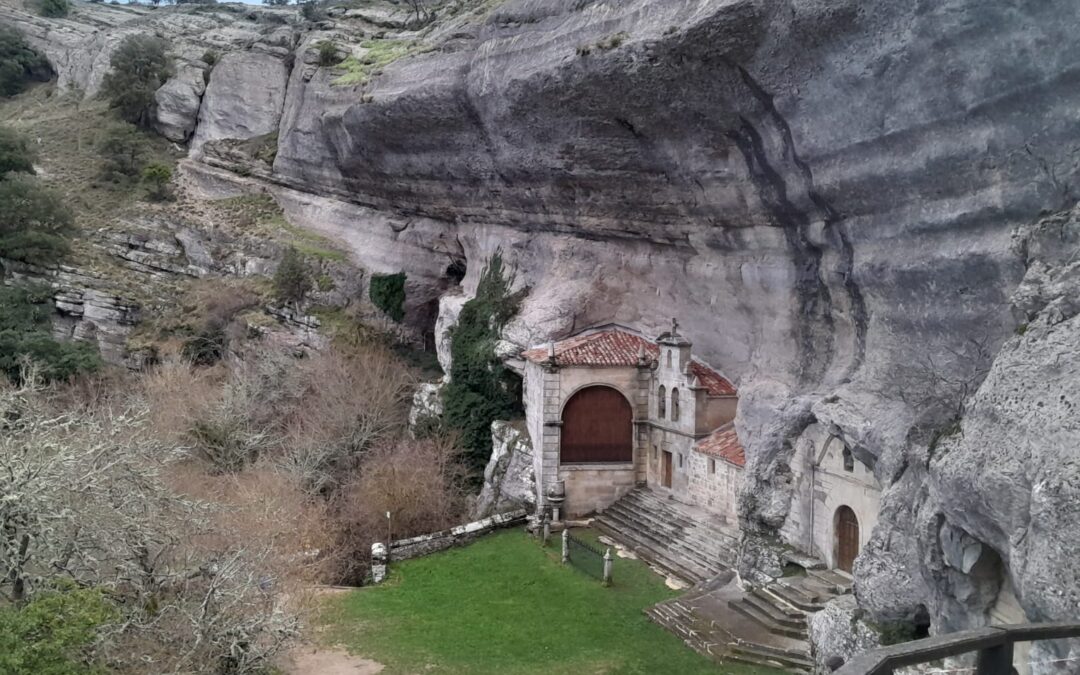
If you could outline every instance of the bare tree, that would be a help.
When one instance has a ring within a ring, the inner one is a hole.
[[[21,387],[0,386],[0,593],[7,602],[23,603],[59,579],[73,579],[78,585],[105,589],[123,618],[105,630],[99,651],[110,667],[122,672],[226,671],[246,674],[264,668],[296,631],[297,621],[280,590],[275,587],[271,551],[244,546],[243,538],[214,536],[213,506],[172,492],[162,479],[162,469],[181,455],[146,432],[146,408],[137,406],[68,411],[58,408],[30,371]]]

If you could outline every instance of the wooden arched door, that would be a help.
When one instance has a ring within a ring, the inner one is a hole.
[[[845,505],[838,508],[835,515],[836,559],[836,567],[850,574],[853,570],[854,562],[859,552],[859,525],[856,515],[850,507]]]
[[[620,463],[633,461],[633,416],[631,406],[624,396],[616,390],[606,386],[591,386],[576,392],[569,400],[563,410],[562,419],[560,454],[561,463]]]

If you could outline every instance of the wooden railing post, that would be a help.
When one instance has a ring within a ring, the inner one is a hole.
[[[1010,675],[1012,671],[1013,655],[1013,642],[1009,641],[1003,644],[983,649],[978,652],[976,664],[976,675]]]

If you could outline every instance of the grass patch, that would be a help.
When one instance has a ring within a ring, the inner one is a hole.
[[[401,58],[414,53],[419,53],[423,50],[418,43],[413,41],[386,39],[373,39],[362,42],[361,47],[366,51],[360,56],[350,55],[336,67],[344,72],[331,83],[341,86],[351,86],[364,84],[374,76],[381,74],[382,69]]]
[[[347,254],[335,248],[331,240],[319,234],[291,224],[285,218],[281,209],[269,195],[260,194],[229,198],[211,202],[211,206],[222,216],[223,220],[242,232],[268,238],[293,247],[305,256],[320,260],[343,263],[348,260]]]
[[[477,674],[679,673],[685,675],[723,672],[732,675],[776,672],[766,669],[726,665],[723,671],[645,617],[643,609],[676,594],[640,561],[617,559],[610,589],[580,572],[560,565],[556,546],[545,550],[520,530],[493,534],[467,547],[392,566],[391,580],[382,586],[363,589],[328,600],[328,636],[352,650],[386,665],[385,673],[460,673]]]

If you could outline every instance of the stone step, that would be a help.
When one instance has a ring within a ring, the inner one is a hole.
[[[776,605],[761,597],[751,593],[745,597],[744,602],[752,606],[760,613],[768,617],[777,624],[788,627],[805,631],[807,626],[805,614],[790,612]]]
[[[617,513],[606,513],[597,517],[595,522],[604,523],[620,534],[614,535],[617,540],[630,540],[653,550],[656,555],[668,560],[677,560],[684,566],[697,571],[695,583],[711,576],[726,568],[723,562],[703,555],[695,549],[681,545],[678,541],[653,534],[651,530],[621,516]]]
[[[728,648],[732,654],[744,655],[759,660],[762,665],[778,665],[786,669],[790,672],[809,673],[813,670],[813,663],[808,656],[753,643],[741,643],[732,645]]]
[[[754,606],[744,600],[732,600],[727,604],[730,608],[774,634],[802,640],[808,639],[805,629],[796,628],[778,623]]]
[[[823,609],[823,604],[807,596],[801,591],[779,582],[776,582],[762,589],[763,593],[772,595],[782,605],[784,603],[792,607],[805,612],[815,612]]]
[[[618,502],[607,509],[604,513],[613,512],[619,513],[648,524],[654,529],[692,541],[696,544],[720,552],[730,550],[736,542],[734,538],[700,524],[695,523],[679,524],[679,518],[660,511],[652,511],[637,504]]]
[[[643,517],[639,514],[622,508],[610,508],[600,516],[616,519],[634,529],[649,533],[654,540],[668,546],[684,550],[689,555],[693,555],[711,563],[718,562],[726,567],[733,563],[734,556],[730,549],[726,549],[715,542],[707,543],[701,535],[686,531],[681,531],[663,527],[657,523],[655,519]]]
[[[667,555],[656,550],[653,545],[638,538],[634,532],[625,530],[623,526],[598,517],[594,523],[601,532],[609,536],[628,548],[641,558],[679,579],[692,585],[699,583],[707,577],[708,571],[697,566],[689,567],[684,563],[674,561]]]
[[[653,527],[620,510],[610,510],[598,517],[620,523],[625,528],[646,536],[659,545],[674,549],[682,549],[678,551],[698,559],[703,563],[710,563],[724,560],[717,554],[711,552],[691,542],[685,541],[680,534],[663,531]]]
[[[774,611],[791,618],[805,618],[806,612],[790,605],[788,602],[779,602],[775,595],[767,593],[763,588],[755,587],[751,591],[748,597],[753,597],[763,603],[768,604]]]
[[[847,574],[837,570],[808,570],[808,577],[813,578],[837,595],[842,595],[851,592],[853,585],[853,579]]]
[[[691,540],[703,546],[722,552],[732,550],[738,543],[734,538],[700,523],[690,520],[678,515],[674,515],[630,501],[621,500],[610,506],[608,511],[614,510],[630,514],[643,521],[651,523],[657,528],[667,531],[681,533],[685,539]]]

